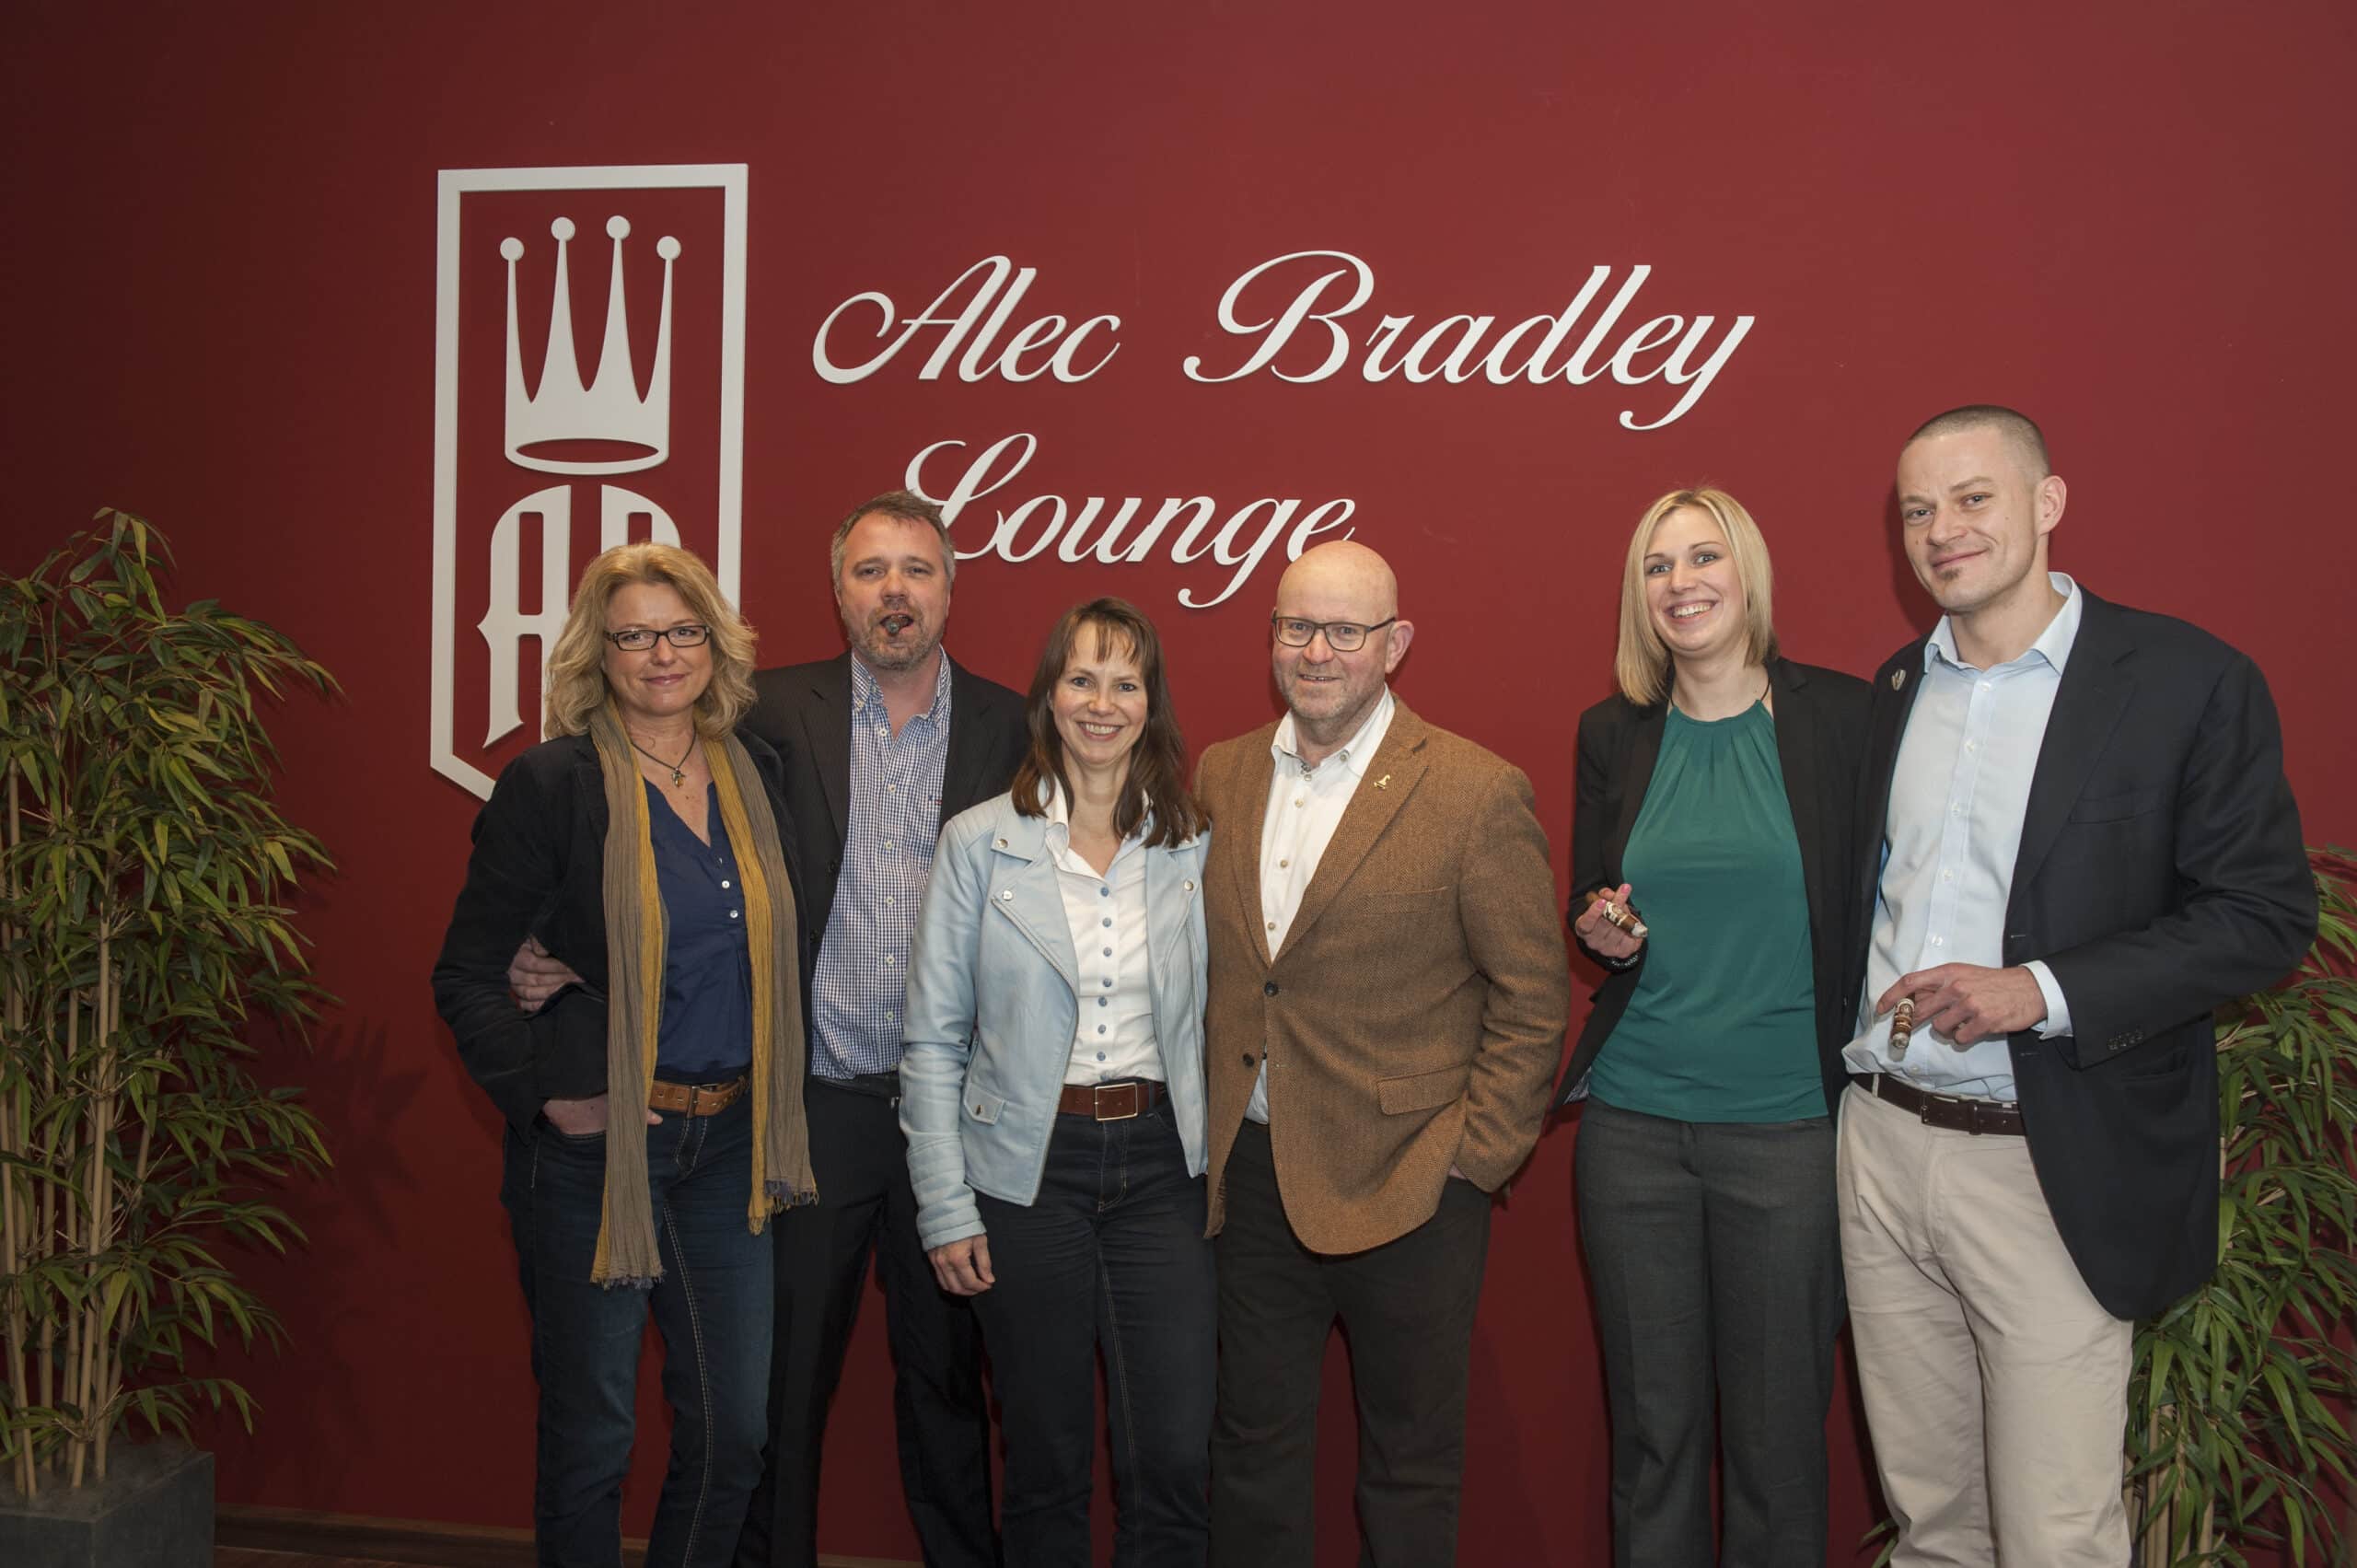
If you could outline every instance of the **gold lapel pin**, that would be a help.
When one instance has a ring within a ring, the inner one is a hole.
[[[1903,668],[1892,670],[1889,679],[1890,688],[1895,691],[1902,690],[1906,679],[1906,673]]]
[[[1390,776],[1387,772],[1376,782],[1374,787],[1379,790],[1387,787]]]

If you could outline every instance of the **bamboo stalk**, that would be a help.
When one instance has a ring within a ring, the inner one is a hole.
[[[32,1185],[29,1177],[20,1196],[13,1167],[0,1164],[0,1272],[14,1279],[24,1272],[29,1260]],[[26,1307],[22,1289],[10,1292],[6,1338],[8,1385],[19,1412],[29,1408],[29,1388],[25,1363]],[[29,1152],[29,1101],[27,1085],[17,1084],[0,1105],[0,1153],[19,1154]],[[0,890],[13,904],[17,892],[13,854],[23,840],[19,768],[12,763],[7,772],[5,844],[9,870]],[[11,1467],[17,1492],[28,1499],[37,1494],[38,1474],[33,1463],[34,1434],[29,1426],[22,1430],[13,1446]],[[25,1039],[27,998],[11,973],[6,998],[6,1025],[10,1040]],[[18,934],[13,923],[0,926],[0,945],[13,947]]]

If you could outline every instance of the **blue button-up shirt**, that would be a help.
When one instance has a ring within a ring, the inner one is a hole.
[[[895,737],[882,691],[872,672],[853,656],[848,830],[836,887],[813,981],[813,1074],[830,1079],[894,1071],[900,1059],[901,1022],[910,946],[937,837],[951,717],[950,666],[943,656],[930,709],[911,718]]]
[[[2010,1100],[2015,1098],[2011,1055],[2003,1034],[1962,1048],[1928,1028],[1916,1027],[1903,1063],[1889,1060],[1889,1017],[1874,1017],[1875,1001],[1902,974],[1953,962],[2003,968],[2004,922],[2026,808],[2050,711],[2082,618],[2084,600],[2071,577],[2049,573],[2049,582],[2066,601],[2031,647],[2014,660],[1982,670],[1960,660],[1948,618],[1943,617],[1926,643],[1922,678],[1895,762],[1875,915],[1857,1037],[1844,1049],[1845,1061],[1852,1072],[1889,1072],[1925,1090]],[[2048,1011],[2038,1031],[2047,1038],[2071,1033],[2068,1005],[2046,963],[2034,960],[2025,966],[2038,982]]]
[[[751,1060],[749,951],[744,926],[742,889],[714,786],[706,784],[706,817],[711,842],[702,842],[652,785],[646,783],[651,842],[665,918],[666,961],[657,1046],[657,1075],[675,1081],[703,1084],[730,1078],[744,1071]]]

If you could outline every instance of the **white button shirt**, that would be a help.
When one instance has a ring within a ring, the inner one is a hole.
[[[2011,1055],[2003,1034],[1962,1048],[1929,1028],[1916,1028],[1903,1063],[1889,1061],[1889,1017],[1874,1017],[1874,1002],[1902,974],[1953,962],[2003,968],[2004,921],[2026,805],[2049,717],[2083,614],[2084,598],[2069,576],[2049,573],[2049,582],[2066,601],[2034,644],[2017,658],[1985,670],[1960,662],[1950,621],[1944,616],[1927,641],[1921,689],[1910,713],[1894,769],[1867,974],[1859,1011],[1860,1034],[1844,1049],[1845,1063],[1855,1073],[1890,1073],[1926,1091],[2011,1100],[2015,1098]],[[2025,966],[2038,981],[2048,1009],[2038,1033],[2049,1038],[2072,1032],[2067,1004],[2047,964],[2034,960]]]
[[[1133,834],[1120,844],[1110,865],[1101,875],[1071,847],[1069,806],[1060,788],[1051,785],[1044,840],[1053,860],[1077,964],[1078,1019],[1063,1083],[1083,1085],[1132,1079],[1167,1080],[1155,1032],[1148,948],[1143,834]]]
[[[1260,852],[1260,879],[1268,947],[1272,958],[1280,951],[1324,851],[1387,733],[1397,705],[1387,686],[1365,722],[1348,742],[1313,770],[1301,761],[1294,718],[1289,713],[1280,723],[1271,744],[1274,765]],[[1267,1063],[1264,1057],[1245,1115],[1262,1125],[1268,1123]]]

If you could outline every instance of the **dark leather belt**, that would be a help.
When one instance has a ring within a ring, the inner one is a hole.
[[[1871,1090],[1876,1097],[1915,1114],[1926,1125],[1979,1135],[1989,1134],[2022,1135],[2024,1125],[2018,1103],[1937,1094],[1922,1090],[1888,1074],[1875,1074],[1871,1077]]]
[[[1132,1080],[1091,1085],[1067,1085],[1062,1087],[1058,1105],[1060,1113],[1089,1117],[1099,1121],[1132,1119],[1153,1107],[1164,1097],[1164,1086],[1150,1080]]]
[[[736,1102],[747,1090],[750,1077],[748,1074],[727,1083],[715,1085],[686,1085],[658,1079],[652,1084],[648,1098],[649,1108],[656,1111],[699,1117],[716,1115]]]

